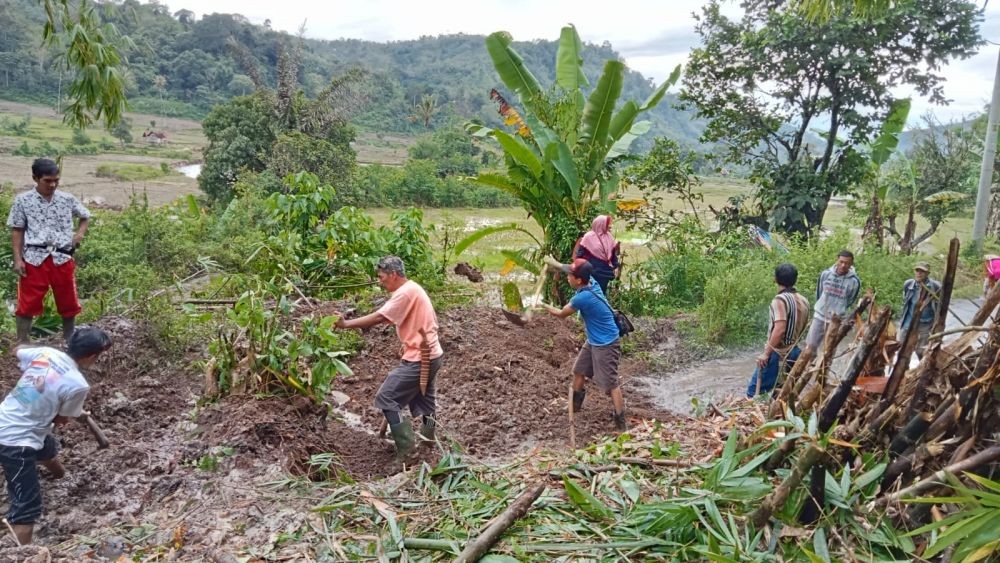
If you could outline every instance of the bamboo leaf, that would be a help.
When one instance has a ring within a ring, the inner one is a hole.
[[[857,478],[854,483],[855,490],[862,491],[865,489],[872,483],[879,479],[882,475],[887,467],[887,463],[880,463],[870,470],[864,473]]]
[[[581,487],[568,477],[564,475],[563,480],[568,499],[585,513],[593,518],[601,520],[611,519],[614,512],[587,490]]]
[[[488,554],[479,559],[479,563],[519,563],[519,560],[513,557],[507,555],[493,554]]]
[[[973,551],[961,561],[964,563],[972,563],[986,558],[996,553],[1000,552],[1000,539],[997,539],[982,546]]]
[[[634,503],[638,501],[640,497],[640,487],[635,481],[628,479],[622,479],[619,483],[620,486],[630,500]]]

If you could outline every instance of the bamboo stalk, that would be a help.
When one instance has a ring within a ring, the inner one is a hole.
[[[798,518],[799,524],[808,525],[815,523],[822,514],[822,509],[825,503],[825,498],[826,468],[823,464],[819,463],[812,467],[810,477],[809,497],[805,501],[799,513]]]
[[[782,507],[794,489],[798,487],[806,473],[819,461],[824,454],[824,450],[814,444],[810,444],[784,481],[775,488],[773,492],[764,499],[761,504],[751,517],[753,523],[757,529],[761,529],[769,520],[775,511]]]
[[[918,325],[921,314],[927,304],[929,297],[926,286],[921,291],[921,295],[911,319],[911,324],[901,347],[880,401],[881,410],[887,409],[892,403],[909,367],[909,362],[918,340],[919,330]]]
[[[529,511],[533,503],[542,493],[546,487],[546,481],[540,480],[527,487],[498,517],[494,519],[478,537],[467,545],[455,560],[456,562],[471,563],[479,560],[496,542],[506,530]]]
[[[884,506],[892,502],[907,498],[916,496],[941,484],[945,483],[948,474],[956,474],[972,470],[1000,459],[1000,446],[993,446],[961,461],[950,465],[936,472],[932,475],[910,486],[888,495],[883,496],[875,501],[875,506]]]
[[[871,324],[870,330],[865,335],[854,356],[848,366],[844,378],[834,392],[823,405],[819,419],[819,430],[825,432],[831,428],[857,380],[863,367],[874,349],[889,321],[891,311],[889,307],[885,307],[877,314],[875,319]]]
[[[960,242],[958,238],[954,237],[950,242],[946,270],[941,289],[937,314],[932,329],[932,333],[938,333],[944,330],[951,299],[956,274],[958,265]]]
[[[768,415],[768,419],[776,419],[784,414],[785,407],[788,403],[793,391],[799,380],[809,364],[815,356],[815,352],[807,346],[800,354],[785,380],[781,385],[778,394],[774,397],[769,406]]]

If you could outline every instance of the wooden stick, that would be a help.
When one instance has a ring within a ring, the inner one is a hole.
[[[982,451],[957,463],[948,466],[936,472],[932,475],[910,486],[888,495],[883,496],[875,501],[875,506],[882,506],[901,499],[916,496],[945,482],[948,474],[956,474],[972,470],[1000,459],[1000,446],[993,446]]]
[[[570,445],[572,450],[576,450],[575,422],[573,408],[573,385],[571,380],[569,385],[568,406],[568,413],[570,437]]]
[[[455,561],[465,563],[472,563],[477,561],[488,552],[505,531],[528,512],[534,502],[546,488],[546,480],[540,480],[526,488],[499,516],[492,520],[483,532],[474,540],[466,546]]]

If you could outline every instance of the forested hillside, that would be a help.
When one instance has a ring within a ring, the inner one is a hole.
[[[130,0],[105,6],[102,15],[135,44],[129,56],[128,92],[133,110],[183,117],[202,118],[213,105],[255,89],[245,65],[234,54],[233,39],[246,48],[263,80],[273,84],[280,43],[297,40],[266,25],[255,25],[239,14],[212,14],[197,20],[190,10]],[[480,36],[459,34],[388,43],[353,40],[305,40],[298,79],[305,94],[313,98],[332,78],[356,65],[372,73],[371,90],[365,110],[354,120],[360,126],[380,131],[419,132],[455,116],[497,123],[496,105],[488,98],[491,88],[501,88]],[[37,0],[4,0],[0,5],[0,97],[54,105],[63,93],[70,74],[62,71],[53,53],[40,47],[44,14]],[[691,114],[672,108],[670,96],[649,115],[654,127],[644,140],[663,135],[688,144],[696,143],[703,125],[692,120]],[[516,48],[546,87],[551,84],[559,29],[552,29],[552,41],[516,42]],[[584,46],[585,74],[594,82],[605,60],[621,58],[608,43]],[[653,84],[636,71],[627,73],[622,99],[644,99],[653,89]],[[421,101],[434,104],[428,123],[414,107]]]

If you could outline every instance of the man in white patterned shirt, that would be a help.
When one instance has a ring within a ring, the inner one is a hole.
[[[52,289],[59,315],[63,318],[63,336],[68,343],[75,326],[75,318],[81,311],[76,291],[74,252],[81,242],[88,228],[90,213],[73,195],[57,190],[61,171],[51,159],[39,158],[32,163],[32,175],[36,184],[35,189],[16,195],[7,223],[12,233],[13,267],[19,276],[17,306],[15,312],[18,343],[28,342],[33,319],[43,313],[43,300],[48,290]],[[80,219],[74,232],[73,217]]]

